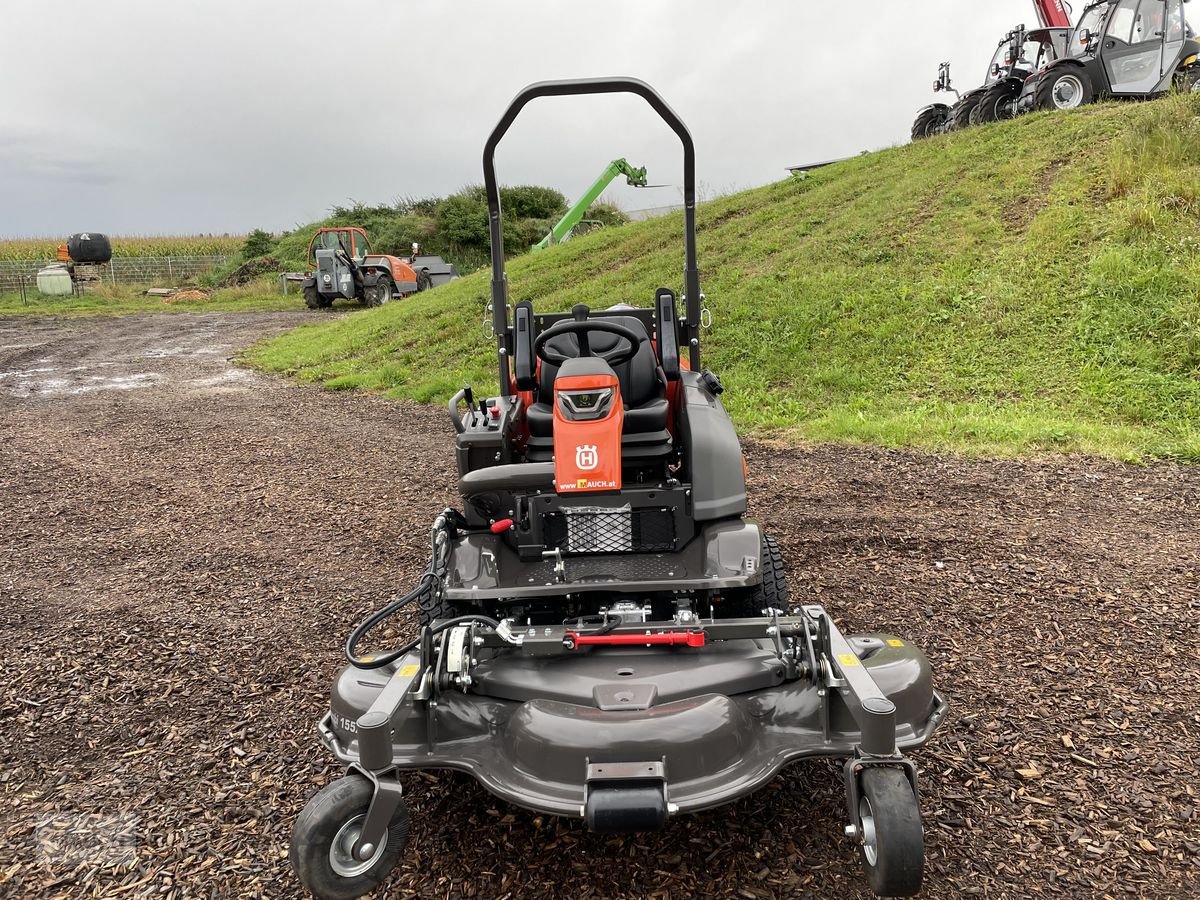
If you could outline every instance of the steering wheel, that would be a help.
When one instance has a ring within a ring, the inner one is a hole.
[[[568,359],[595,356],[614,366],[627,362],[636,354],[642,337],[631,328],[614,322],[607,322],[602,319],[561,320],[539,335],[533,346],[534,353],[547,364],[560,365]],[[579,353],[575,356],[569,356],[547,347],[547,341],[566,334],[579,334]],[[586,336],[592,332],[612,334],[621,340],[612,348],[600,353],[592,353]]]

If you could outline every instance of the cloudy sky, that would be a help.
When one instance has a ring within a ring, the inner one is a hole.
[[[705,0],[427,0],[421,4],[399,0],[57,0],[53,3],[6,1],[0,62],[0,236],[59,235],[88,228],[122,235],[287,229],[323,216],[332,204],[444,194],[480,180],[481,144],[512,95],[528,81],[628,73],[651,82],[687,122],[698,145],[698,178],[709,195],[777,180],[789,164],[839,157],[904,141],[916,109],[934,99],[930,89],[938,61],[951,58],[961,88],[980,80],[998,39],[1016,23],[1036,21],[1029,0],[912,0],[712,2]],[[502,182],[547,184],[577,196],[614,157],[624,156],[669,188],[611,191],[627,210],[679,203],[679,145],[637,97],[537,100],[518,121],[497,154]]]

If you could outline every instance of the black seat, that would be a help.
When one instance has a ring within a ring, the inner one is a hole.
[[[667,429],[669,407],[652,344],[644,326],[637,318],[629,316],[607,316],[603,319],[629,328],[641,335],[636,352],[628,361],[613,367],[619,382],[625,410],[622,444],[624,455],[657,455],[670,451],[670,438]],[[552,402],[554,382],[560,368],[543,360],[540,367],[537,402],[530,406],[527,412],[531,438],[531,450],[552,450],[553,420]],[[563,334],[547,342],[547,347],[567,357],[578,355],[578,340],[574,334]],[[609,351],[622,340],[615,335],[595,331],[588,337],[592,352],[598,354]]]

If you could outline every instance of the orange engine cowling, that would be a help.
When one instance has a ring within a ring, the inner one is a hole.
[[[553,430],[556,490],[559,494],[620,490],[622,485],[621,440],[624,412],[619,383],[615,375],[607,365],[591,359],[574,359],[564,363],[554,383],[554,421]]]

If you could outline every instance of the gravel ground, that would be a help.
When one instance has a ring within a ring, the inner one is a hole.
[[[429,520],[452,496],[451,432],[440,410],[328,393],[239,370],[226,361],[238,348],[310,317],[287,313],[131,317],[99,320],[0,320],[0,640],[5,643],[0,694],[0,895],[35,897],[294,897],[300,893],[285,861],[290,824],[310,793],[340,773],[313,736],[349,627],[409,582],[423,565]],[[928,857],[927,896],[1196,896],[1200,871],[1200,640],[1199,470],[1169,466],[1136,467],[1084,460],[990,462],[868,449],[749,446],[753,505],[787,549],[795,594],[826,603],[849,629],[891,628],[926,647],[953,712],[930,746],[919,752]],[[833,763],[795,765],[760,793],[730,807],[676,821],[663,833],[614,839],[498,802],[460,774],[407,777],[414,833],[389,897],[865,897],[854,850],[841,835],[844,800]]]

